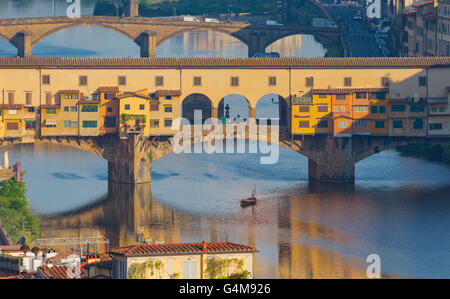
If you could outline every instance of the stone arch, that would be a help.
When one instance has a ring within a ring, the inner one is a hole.
[[[32,47],[36,46],[39,43],[44,39],[60,31],[62,31],[66,29],[77,27],[95,27],[107,29],[118,33],[126,37],[132,41],[139,45],[138,42],[134,36],[125,31],[123,31],[113,26],[108,25],[101,23],[71,23],[65,25],[54,28],[44,33],[32,40]]]
[[[269,93],[260,97],[257,102],[255,106],[255,116],[258,120],[258,118],[279,118],[279,126],[286,126],[289,121],[289,108],[290,104],[287,98],[289,97],[284,97],[277,93]]]
[[[221,99],[218,104],[218,117],[220,118],[224,116],[226,112],[225,109],[226,106],[225,101],[232,101],[236,103],[237,103],[237,101],[241,102],[240,104],[248,103],[247,104],[247,108],[248,108],[246,113],[237,113],[240,115],[241,119],[248,119],[250,116],[253,108],[248,98],[240,94],[228,94]],[[234,109],[230,109],[232,113],[230,116],[232,119],[237,116],[232,114]],[[243,106],[238,108],[244,108],[244,104]]]
[[[206,120],[213,117],[213,109],[214,107],[211,98],[201,93],[193,93],[188,95],[184,98],[182,102],[181,113],[182,118],[189,120],[190,124],[194,124],[194,114],[195,110],[202,110],[202,124]]]

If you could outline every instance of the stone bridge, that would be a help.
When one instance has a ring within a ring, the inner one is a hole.
[[[250,126],[245,126],[244,130],[240,130],[235,126],[231,134],[211,134],[214,130],[214,126],[202,132],[200,141],[192,128],[191,134],[184,141],[192,145],[198,142],[207,142],[213,145],[216,140],[233,139],[253,140],[276,144],[299,153],[308,158],[308,171],[310,181],[343,183],[355,181],[355,164],[360,161],[372,155],[403,145],[427,142],[438,143],[449,142],[450,138],[440,137],[404,137],[382,136],[354,135],[350,137],[334,137],[330,135],[290,136],[283,127],[268,127],[266,131],[252,130]],[[173,152],[172,143],[174,137],[160,136],[145,138],[135,134],[130,134],[127,139],[121,139],[115,135],[108,135],[96,137],[40,137],[26,140],[16,139],[0,141],[0,147],[4,146],[27,143],[49,143],[72,147],[89,152],[103,158],[108,161],[108,175],[109,181],[116,183],[134,184],[147,183],[151,182],[152,163]]]
[[[225,22],[216,23],[204,22],[188,22],[165,19],[166,20],[141,17],[125,17],[83,16],[79,18],[54,17],[7,19],[0,19],[0,38],[4,39],[16,47],[18,56],[25,57],[32,55],[32,48],[45,38],[59,31],[73,27],[86,26],[93,26],[105,28],[122,34],[137,44],[140,48],[141,57],[153,57],[158,46],[173,37],[187,32],[209,30],[223,33],[233,36],[248,46],[250,57],[259,52],[264,52],[267,47],[278,40],[288,36],[299,34],[306,34],[311,35],[326,48],[341,44],[339,29],[330,28],[316,28],[308,26],[298,26],[292,27],[259,25],[236,22],[229,23]]]

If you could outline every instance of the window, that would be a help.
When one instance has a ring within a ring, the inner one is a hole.
[[[328,128],[328,121],[326,120],[320,120],[318,123],[318,128]]]
[[[300,106],[299,108],[299,112],[309,112],[310,110],[309,106]]]
[[[422,87],[427,85],[427,77],[423,76],[420,76],[419,79],[419,84],[418,82],[419,86],[421,86]]]
[[[339,112],[339,106],[333,106],[333,112],[335,113]]]
[[[424,112],[425,110],[425,106],[423,105],[418,104],[414,104],[410,106],[410,112]]]
[[[442,127],[442,123],[434,123],[429,125],[429,129],[430,131],[433,130],[442,130],[443,126]]]
[[[150,106],[150,111],[159,111],[159,102],[157,101],[151,101]]]
[[[318,112],[328,112],[328,106],[318,106]]]
[[[348,124],[347,125],[347,121],[338,121],[338,128],[347,128]]]
[[[379,106],[379,113],[383,114],[386,113],[386,106]]]
[[[164,77],[162,76],[156,76],[155,79],[155,86],[163,86],[164,84]]]
[[[413,128],[417,130],[423,129],[423,120],[421,119],[416,119],[413,124]]]
[[[194,77],[193,80],[193,85],[196,86],[201,86],[202,84],[202,82],[201,77]]]
[[[46,110],[46,114],[56,114],[56,109],[54,108],[47,108]]]
[[[29,130],[35,129],[35,121],[26,121],[25,126],[26,129]]]
[[[172,112],[172,106],[165,106],[164,109],[165,112],[170,113]]]
[[[107,107],[107,111],[108,113],[112,113],[113,111],[112,107]]]
[[[28,107],[27,110],[29,113],[34,113],[35,111],[35,107]]]
[[[319,94],[318,97],[319,95],[319,99],[326,99],[327,98],[327,94]]]
[[[378,106],[371,106],[371,113],[374,114],[378,113]]]
[[[8,95],[8,103],[9,105],[13,105],[14,103],[14,92],[9,92]]]
[[[64,127],[67,128],[78,128],[78,121],[64,121]]]
[[[69,112],[69,106],[65,106],[64,108],[64,112]]]
[[[371,97],[372,99],[385,100],[386,98],[386,92],[373,92],[375,93],[371,93]]]
[[[87,86],[87,76],[79,76],[79,86]]]
[[[8,112],[9,115],[14,115],[18,114],[18,110],[16,109],[9,109]]]
[[[239,86],[239,77],[232,77],[231,80],[231,86]]]
[[[115,98],[115,94],[111,93],[105,93],[104,95],[104,99],[114,99]]]
[[[17,122],[8,122],[6,126],[6,129],[9,130],[18,130],[19,128],[19,123]]]
[[[381,80],[381,85],[384,89],[385,88],[389,87],[389,77],[382,77]]]
[[[340,108],[340,112],[345,112],[346,110],[346,106],[345,105],[341,105]]]
[[[85,128],[97,128],[97,121],[83,121],[82,123],[82,127]]]
[[[139,110],[145,110],[145,105],[144,104],[140,104],[139,106]]]
[[[277,84],[277,78],[273,76],[272,76],[270,77],[269,78],[269,86],[276,86]]]
[[[83,105],[81,111],[84,112],[98,112],[98,105]]]
[[[369,110],[369,106],[361,105],[356,105],[358,106],[354,106],[354,111],[357,112],[368,112]]]
[[[105,117],[104,126],[107,128],[115,128],[116,126],[116,117]]]
[[[367,93],[363,92],[357,92],[356,95],[356,99],[366,99],[367,97]]]
[[[124,76],[119,76],[118,79],[118,85],[126,85],[126,77]]]
[[[165,127],[171,127],[172,125],[172,120],[170,119],[166,119],[164,122]]]
[[[50,75],[43,75],[42,78],[42,84],[45,85],[50,85]]]
[[[439,106],[439,112],[441,112],[441,113],[446,111],[446,110],[445,106]]]
[[[376,121],[375,124],[375,128],[380,129],[381,129],[385,128],[385,124],[384,121]]]
[[[309,128],[309,121],[300,121],[299,123],[299,127],[302,128]]]
[[[362,128],[367,127],[368,125],[368,120],[364,119],[359,119],[355,121],[355,127]]]
[[[345,94],[337,94],[336,96],[336,100],[345,100],[346,96]]]
[[[345,77],[344,80],[344,86],[347,87],[351,87],[352,85],[352,78],[350,77]]]
[[[168,95],[169,96],[165,96],[165,100],[172,100],[172,96]]]
[[[399,120],[394,120],[393,123],[393,128],[396,129],[402,129],[403,127],[403,121]]]
[[[158,128],[159,126],[159,121],[157,120],[154,120],[150,121],[150,127],[153,128]]]
[[[198,263],[197,261],[183,261],[182,264],[182,279],[197,279],[198,277],[197,273]]]
[[[77,112],[78,108],[77,110],[77,106],[71,106],[70,109],[71,112]]]
[[[31,105],[32,103],[32,93],[30,92],[26,92],[26,105]]]
[[[49,105],[53,104],[52,103],[52,94],[49,92],[48,91],[45,95],[46,100],[46,104]]]
[[[314,77],[310,76],[311,77],[306,77],[305,82],[306,80],[305,85],[307,87],[313,87],[314,85]]]
[[[393,105],[391,105],[391,112],[405,112],[405,105],[395,104]]]
[[[130,110],[130,104],[126,104],[124,108],[126,109],[124,110]]]

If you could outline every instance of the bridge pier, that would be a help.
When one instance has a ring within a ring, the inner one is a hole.
[[[125,1],[124,11],[124,15],[127,17],[135,17],[139,16],[139,12],[138,1],[136,0],[127,0],[129,1]]]
[[[248,57],[252,58],[254,54],[259,53],[265,53],[266,43],[266,37],[265,32],[262,32],[258,31],[256,32],[252,32],[250,39],[250,42],[248,46]]]
[[[151,57],[155,57],[156,53],[156,33],[151,31],[145,31],[138,37],[139,41],[140,51],[140,56],[143,58]]]
[[[14,43],[12,43],[16,46],[17,50],[17,56],[22,57],[28,57],[32,56],[32,33],[29,31],[21,31],[12,39],[14,39]]]
[[[352,138],[335,138],[331,136],[314,136],[312,146],[315,148],[309,153],[308,168],[309,181],[341,183],[353,182],[355,179],[355,170],[356,156],[353,151],[352,146]]]

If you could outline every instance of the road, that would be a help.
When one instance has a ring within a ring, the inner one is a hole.
[[[339,25],[341,29],[348,53],[347,55],[351,57],[380,57],[382,54],[377,44],[374,33],[369,32],[368,26],[362,21],[353,20],[353,17],[360,12],[361,8],[345,6],[331,5],[325,7],[335,18],[339,20]]]

